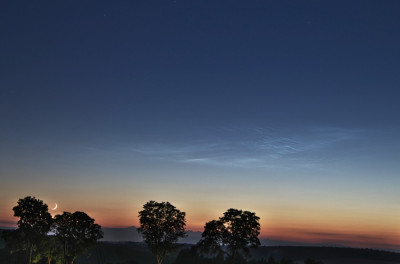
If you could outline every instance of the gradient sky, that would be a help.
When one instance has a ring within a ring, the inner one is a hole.
[[[31,195],[43,200],[52,208],[56,201],[60,207],[54,214],[64,211],[85,211],[103,226],[120,227],[138,225],[138,212],[148,200],[168,201],[187,213],[188,228],[201,231],[205,222],[220,217],[229,207],[253,211],[261,217],[262,237],[292,241],[325,242],[355,246],[400,249],[400,102],[400,1],[394,1],[164,1],[1,1],[0,6],[0,184],[0,226],[16,225],[12,210],[19,198]]]

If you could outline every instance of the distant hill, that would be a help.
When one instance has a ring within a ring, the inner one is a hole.
[[[133,227],[121,228],[115,228],[103,227],[102,230],[104,233],[104,238],[100,241],[119,242],[143,242],[142,236],[138,232],[136,227],[132,226]],[[265,238],[261,238],[260,241],[262,246],[318,246],[341,247],[345,246],[337,244],[317,243],[304,243],[287,241],[277,240],[272,240]],[[201,238],[202,232],[187,230],[187,237],[179,240],[179,243],[196,244]]]
[[[143,242],[142,236],[138,232],[135,226],[125,228],[115,228],[103,227],[102,230],[104,233],[104,238],[100,241],[119,242]],[[320,243],[310,243],[298,242],[279,240],[273,240],[266,238],[260,238],[261,245],[269,247],[281,246],[298,247],[337,247],[346,248],[346,246],[340,244]],[[187,230],[187,237],[179,240],[179,243],[190,244],[196,244],[201,238],[202,232]],[[400,253],[399,251],[391,250],[387,250],[390,251]]]
[[[10,227],[4,226],[0,226],[0,229],[3,230],[9,230],[16,229],[16,227]]]
[[[273,240],[266,238],[261,238],[260,241],[261,245],[264,246],[272,247],[277,246],[281,246],[300,247],[346,247],[343,245],[339,244],[319,243],[310,243],[298,242],[279,240]]]
[[[132,226],[133,227],[121,228],[110,228],[106,227],[102,228],[104,235],[103,239],[100,241],[119,242],[141,242],[143,241],[142,237],[138,232],[136,227]],[[187,237],[183,238],[179,240],[179,243],[194,244],[195,244],[200,240],[201,236],[201,232],[192,231],[188,230],[190,231],[187,231]]]
[[[201,238],[202,232],[196,231],[190,231],[190,230],[186,232],[187,236],[188,237],[179,240],[179,243],[192,244],[196,244]]]
[[[103,240],[102,238],[101,241],[118,242],[142,242],[142,238],[140,234],[138,232],[136,227],[132,226],[133,227],[123,228],[112,228],[102,227],[102,230],[104,234]]]

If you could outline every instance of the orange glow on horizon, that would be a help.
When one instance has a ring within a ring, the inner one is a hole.
[[[232,207],[256,212],[260,219],[261,229],[260,238],[293,242],[316,243],[335,244],[356,247],[395,249],[399,250],[400,240],[400,227],[396,220],[400,218],[400,213],[383,209],[379,211],[355,209],[351,208],[348,204],[342,207],[322,208],[318,205],[308,204],[304,206],[292,206],[274,201],[272,206],[268,204],[254,204],[252,208],[245,208],[245,202],[232,205]],[[85,212],[103,227],[125,228],[133,226],[139,227],[138,213],[147,199],[143,199],[138,202],[126,204],[115,198],[99,203],[96,198],[88,199],[73,197],[69,199],[58,199],[58,208],[54,211],[49,210],[52,216],[67,211],[71,212],[78,211]],[[193,205],[192,201],[180,203],[175,200],[166,198],[157,200],[169,200],[179,209],[186,212],[187,230],[198,231],[202,232],[206,222],[221,217],[224,211],[231,206],[225,203],[213,205],[209,203]],[[18,220],[13,214],[12,208],[16,205],[16,199],[5,204],[0,208],[4,213],[1,226],[15,227]],[[53,205],[54,199],[43,199],[48,204]]]

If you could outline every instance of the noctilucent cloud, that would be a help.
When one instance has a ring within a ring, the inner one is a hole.
[[[168,201],[187,213],[188,229],[202,231],[205,222],[220,217],[229,207],[253,211],[261,218],[261,237],[276,240],[325,243],[400,250],[400,139],[400,73],[400,1],[338,1],[332,2],[250,1],[130,1],[129,2],[87,1],[4,2],[0,6],[1,43],[0,81],[0,226],[15,226],[17,220],[11,211],[18,199],[30,195],[43,200],[52,208],[58,204],[55,214],[65,211],[85,211],[102,226],[123,227],[138,225],[138,212],[148,200]]]

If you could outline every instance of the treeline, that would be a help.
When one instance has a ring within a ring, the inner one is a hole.
[[[48,207],[43,201],[30,196],[18,200],[18,205],[13,208],[14,216],[19,217],[17,230],[4,231],[2,236],[6,243],[6,248],[14,257],[15,263],[22,263],[73,264],[78,256],[84,253],[91,247],[95,245],[103,236],[100,225],[96,224],[94,219],[83,212],[78,211],[73,213],[67,212],[52,217],[48,211]],[[260,231],[259,217],[253,212],[230,208],[218,219],[209,221],[205,224],[201,239],[198,244],[190,249],[182,249],[176,260],[176,264],[187,263],[240,264],[244,263],[255,264],[290,264],[294,262],[287,259],[275,260],[271,258],[267,260],[250,260],[250,249],[260,247],[260,242],[258,238]],[[186,214],[168,202],[162,202],[148,201],[139,213],[140,226],[138,230],[141,234],[150,252],[155,256],[157,264],[162,264],[167,254],[177,249],[178,239],[186,237]],[[306,264],[319,264],[322,262],[307,260]]]

